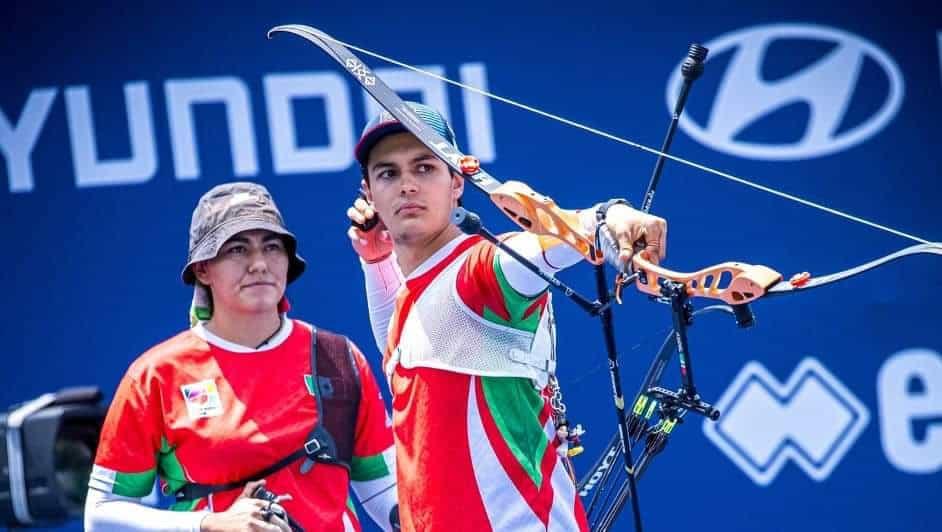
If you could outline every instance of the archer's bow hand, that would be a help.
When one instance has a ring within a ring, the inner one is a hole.
[[[583,211],[579,216],[592,217],[591,225],[604,224],[600,228],[609,244],[602,246],[607,259],[622,267],[626,266],[636,252],[646,252],[644,257],[656,264],[666,257],[667,221],[662,218],[633,208],[625,203],[608,202],[589,212]],[[616,252],[617,256],[611,256]]]
[[[568,244],[593,264],[600,265],[607,259],[614,267],[626,270],[636,247],[648,251],[655,262],[663,258],[666,251],[666,220],[631,208],[625,200],[612,200],[589,209],[573,210],[560,208],[551,198],[535,191],[524,183],[517,181],[507,181],[490,192],[490,197],[496,205],[525,231]]]

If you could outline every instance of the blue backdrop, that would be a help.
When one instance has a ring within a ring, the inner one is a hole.
[[[695,86],[673,150],[677,155],[933,240],[942,240],[942,220],[937,211],[942,163],[942,15],[934,3],[781,2],[561,3],[480,1],[470,8],[442,2],[280,2],[275,5],[157,2],[119,5],[15,3],[0,18],[0,154],[0,210],[5,234],[1,331],[8,368],[0,388],[0,406],[68,385],[96,384],[110,396],[129,363],[142,351],[185,327],[190,293],[177,276],[185,258],[190,213],[199,196],[214,184],[242,178],[269,186],[299,240],[309,271],[289,289],[296,316],[352,336],[368,353],[372,345],[358,264],[345,238],[345,210],[359,183],[351,148],[372,107],[349,77],[321,52],[296,37],[264,38],[270,26],[307,23],[342,39],[647,145],[660,145],[669,116],[671,78],[691,41],[712,48],[705,75]],[[821,290],[753,305],[760,325],[746,332],[719,318],[703,317],[689,333],[700,392],[726,412],[716,425],[689,418],[640,484],[643,515],[649,530],[939,530],[942,481],[942,343],[937,295],[942,285],[942,261],[922,255]],[[670,221],[668,266],[687,271],[728,259],[764,264],[784,272],[831,273],[914,243],[669,161],[652,210]],[[497,178],[524,180],[569,208],[620,195],[640,202],[654,156],[371,59],[367,62],[405,94],[446,108],[464,150],[477,154]],[[572,418],[588,427],[583,472],[614,430],[604,351],[597,324],[560,300],[560,376]],[[633,393],[670,322],[667,309],[633,293],[615,313],[626,388]],[[496,230],[512,227],[486,200],[469,191],[469,203]],[[582,265],[564,273],[564,279],[592,293],[591,269]]]

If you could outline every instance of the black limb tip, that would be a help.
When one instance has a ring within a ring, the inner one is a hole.
[[[741,304],[737,305],[731,305],[737,325],[741,328],[748,328],[755,325],[755,318],[748,304]]]
[[[697,43],[692,43],[688,51],[687,57],[683,62],[681,68],[682,73],[685,79],[692,81],[698,78],[703,73],[703,64],[708,53],[708,49]]]
[[[456,207],[452,212],[451,217],[451,221],[463,232],[467,234],[477,234],[481,231],[482,227],[481,221],[479,216],[461,207]]]

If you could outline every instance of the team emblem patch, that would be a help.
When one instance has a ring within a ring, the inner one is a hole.
[[[210,379],[191,384],[183,385],[181,388],[187,408],[190,419],[199,419],[218,416],[223,413],[221,401],[218,390],[214,381]]]
[[[332,399],[334,392],[333,383],[329,378],[320,376],[317,377],[317,390],[314,387],[314,380],[313,376],[305,373],[304,378],[305,385],[310,395],[315,396],[317,391],[324,399]]]

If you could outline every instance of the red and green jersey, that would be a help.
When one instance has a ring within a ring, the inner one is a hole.
[[[223,484],[242,480],[300,449],[318,417],[310,382],[311,327],[298,320],[287,321],[273,347],[259,350],[245,350],[190,329],[148,350],[132,364],[119,385],[103,426],[90,487],[109,493],[136,498],[149,494],[157,476],[169,494],[187,483]],[[300,473],[300,460],[267,477],[266,488],[277,494],[291,494],[293,499],[284,503],[287,512],[308,530],[340,531],[361,530],[347,493],[350,479],[368,484],[393,475],[392,436],[378,386],[364,357],[354,348],[361,388],[351,471],[337,465],[317,464],[306,474]],[[232,504],[242,489],[219,492],[190,503],[177,503],[171,509],[223,511]]]
[[[400,513],[404,530],[437,531],[506,531],[587,530],[584,513],[573,484],[560,455],[549,403],[531,379],[517,376],[498,376],[507,372],[504,348],[515,349],[524,341],[531,341],[547,305],[547,293],[527,298],[514,291],[503,275],[494,247],[477,237],[457,239],[427,261],[399,289],[384,361],[393,397],[393,428],[396,444]]]

